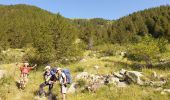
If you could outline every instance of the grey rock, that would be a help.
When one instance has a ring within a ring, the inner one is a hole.
[[[126,74],[126,78],[129,78],[131,81],[140,85],[143,85],[143,81],[141,79],[142,75],[143,76],[141,72],[135,71],[127,71]]]
[[[170,93],[170,89],[164,89],[163,92]]]
[[[113,75],[118,78],[124,78],[124,76],[118,73],[114,72]]]
[[[150,84],[151,86],[155,86],[159,87],[165,84],[167,82],[165,81],[151,81]]]
[[[4,77],[6,75],[6,71],[4,70],[0,70],[0,79]]]
[[[125,82],[119,82],[117,85],[117,87],[127,87],[129,85]]]
[[[76,80],[81,79],[87,79],[89,75],[88,72],[82,72],[78,74],[78,76],[77,74],[75,78]]]
[[[154,71],[153,70],[152,77],[154,78],[158,78],[158,76],[156,72]]]
[[[76,83],[72,83],[67,92],[70,93],[75,93],[76,91],[76,86],[77,84]]]
[[[126,71],[125,69],[122,69],[118,72],[122,75],[124,75]]]

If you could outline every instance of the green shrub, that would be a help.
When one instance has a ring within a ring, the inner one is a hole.
[[[83,72],[84,70],[84,68],[82,67],[77,67],[75,70],[75,72]]]
[[[24,54],[24,51],[21,49],[9,49],[5,51],[2,51],[0,54],[0,63],[11,63],[18,62],[22,61],[22,58]]]
[[[105,45],[100,45],[95,47],[93,50],[98,51],[99,51],[100,54],[101,52],[101,56],[114,56],[120,54],[120,52],[125,51],[126,50],[126,46],[121,46],[118,44],[103,44]]]
[[[135,45],[129,47],[128,53],[127,57],[132,60],[139,61],[145,61],[147,63],[153,61],[153,59],[157,59],[159,54],[160,54],[159,47],[157,46],[158,44],[157,40],[153,38],[152,37],[147,35],[148,36],[144,36],[142,41],[140,43],[134,44]]]
[[[84,87],[86,85],[86,81],[82,79],[78,79],[80,80],[77,80],[77,86],[80,88]]]

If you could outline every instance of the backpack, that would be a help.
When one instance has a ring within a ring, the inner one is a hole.
[[[52,74],[51,76],[51,73],[45,72],[44,74],[44,78],[47,83],[51,78]]]
[[[63,69],[62,71],[66,76],[66,78],[67,84],[71,84],[71,80],[72,82],[71,77],[70,70],[68,69]]]
[[[50,72],[51,75],[56,75],[54,74],[58,71],[57,70],[56,68],[52,68]]]

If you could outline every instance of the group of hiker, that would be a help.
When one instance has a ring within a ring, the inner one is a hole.
[[[44,81],[44,82],[40,84],[39,89],[39,95],[40,97],[45,96],[48,94],[52,95],[52,89],[54,85],[57,81],[59,81],[61,94],[62,94],[62,100],[65,100],[66,98],[67,88],[67,84],[70,84],[71,83],[71,79],[70,72],[68,69],[62,69],[59,67],[55,67],[51,68],[51,66],[47,65],[49,66],[45,66],[44,70],[45,70],[43,75]],[[30,67],[28,62],[24,62],[23,65],[24,66],[19,66],[20,68],[21,73],[20,76],[20,88],[25,88],[26,84],[28,81],[28,76],[29,72],[37,66],[36,64],[32,67]],[[44,87],[46,87],[47,85],[49,89],[48,93],[44,91]],[[18,67],[18,64],[17,65]]]

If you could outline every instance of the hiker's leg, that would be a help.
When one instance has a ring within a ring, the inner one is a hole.
[[[63,100],[67,99],[66,98],[67,87],[63,85],[61,87],[62,99]]]
[[[62,93],[62,100],[66,100],[66,94],[64,93]]]
[[[53,93],[52,92],[53,84],[49,84],[49,94]]]
[[[44,90],[43,88],[48,85],[44,82],[45,83],[40,84],[39,89],[39,91],[40,95],[46,92]]]
[[[28,81],[28,79],[27,74],[23,74],[23,85],[24,89],[26,85]]]

